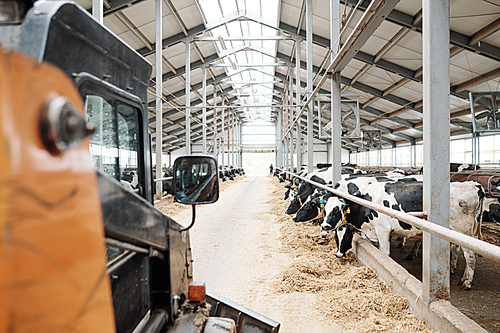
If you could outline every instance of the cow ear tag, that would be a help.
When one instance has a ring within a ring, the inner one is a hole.
[[[340,199],[340,202],[344,204],[346,204],[345,200],[344,199]]]
[[[346,211],[346,214],[349,214],[350,212],[350,207],[348,207]]]

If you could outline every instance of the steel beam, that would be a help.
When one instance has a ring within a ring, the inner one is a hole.
[[[301,111],[299,106],[301,102],[301,79],[300,52],[301,48],[299,39],[295,39],[296,74],[295,84],[296,88],[296,99],[295,116]],[[296,144],[297,166],[297,173],[300,173],[302,164],[302,142],[300,128],[301,130],[301,121],[300,117],[297,121],[296,134]]]
[[[156,141],[162,144],[162,101],[161,97],[163,92],[162,91],[162,51],[161,47],[157,47],[156,50]],[[155,5],[155,21],[156,39],[157,43],[162,40],[162,0],[156,0]],[[162,145],[160,144],[156,149],[156,178],[162,178]],[[162,182],[156,182],[156,192],[161,198],[162,188]]]
[[[190,129],[190,107],[191,103],[190,96],[191,87],[190,82],[190,72],[191,74],[190,65],[190,43],[188,39],[185,43],[186,77],[185,93],[186,97],[186,114],[185,118],[186,120],[186,131],[185,135],[186,139],[186,155],[191,155]],[[158,1],[160,0],[155,0]]]
[[[424,104],[423,131],[424,141],[424,164],[423,209],[427,216],[427,220],[432,221],[445,228],[450,228],[450,177],[449,170],[450,150],[449,146],[450,136],[449,88],[450,84],[449,45],[449,0],[423,0],[423,68],[424,84],[423,88]],[[426,304],[439,299],[450,300],[450,245],[448,241],[424,231],[423,240],[423,270],[422,274],[423,282],[423,300]]]
[[[103,13],[104,9],[103,0],[92,0],[92,15],[102,26],[103,24]]]
[[[312,0],[306,0],[306,38],[307,48],[306,46],[307,54],[307,102],[305,107],[301,108],[301,111],[297,115],[296,120],[307,107],[307,157],[308,173],[313,172],[313,115],[314,101],[312,100],[313,84],[313,53],[312,49],[313,41],[312,39],[313,35],[312,31],[313,27],[313,17]],[[290,124],[285,132],[286,136],[291,130],[293,124]]]
[[[332,126],[331,147],[332,175],[333,184],[341,180],[341,107],[340,76],[340,72],[335,72],[330,75],[331,81],[331,122]],[[340,39],[340,4],[339,0],[330,0],[330,26],[331,56],[331,63],[335,60],[339,51]]]
[[[202,96],[203,102],[202,100],[203,106],[203,113],[202,117],[203,127],[203,134],[202,151],[203,155],[206,155],[207,151],[206,146],[206,125],[207,127],[206,118],[206,107],[207,103],[206,98],[206,71],[207,69],[205,65],[202,69]]]

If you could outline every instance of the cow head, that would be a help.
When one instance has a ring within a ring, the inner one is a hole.
[[[301,202],[302,202],[299,195],[295,193],[291,193],[290,196],[290,203],[286,211],[286,214],[290,214],[288,215],[294,214],[299,210],[301,206]]]
[[[347,224],[336,229],[334,234],[334,238],[336,243],[337,248],[336,257],[339,258],[343,258],[348,250],[352,248],[353,235],[355,232],[354,226]]]
[[[294,222],[301,222],[308,221],[314,219],[319,216],[320,216],[322,211],[324,212],[324,208],[327,201],[332,195],[330,192],[320,189],[316,189],[313,194],[309,196],[304,204],[300,208],[297,212],[294,218]]]
[[[324,201],[319,197],[315,198],[313,198],[310,196],[302,206],[297,212],[293,218],[294,222],[303,222],[311,220],[317,217],[320,213],[320,202]]]
[[[291,192],[291,191],[290,187],[285,193],[284,199],[282,200],[286,200],[288,199]]]
[[[325,208],[325,218],[322,224],[321,223],[321,228],[328,231],[333,230],[344,221],[344,214],[342,210],[348,209],[348,206],[342,201],[344,200],[332,195],[327,201]]]

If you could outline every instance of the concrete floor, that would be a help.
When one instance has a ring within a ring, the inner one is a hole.
[[[450,279],[451,295],[451,302],[456,308],[490,332],[500,332],[500,264],[478,256],[472,289],[468,291],[463,290],[458,285],[464,271],[465,260],[461,251],[460,253],[456,273],[451,275]],[[408,261],[404,259],[410,251],[413,246],[414,241],[410,239],[404,249],[397,248],[397,243],[394,239],[391,243],[391,257],[418,279],[422,281],[422,256],[420,250],[418,256],[412,261]]]
[[[220,194],[220,200],[212,205],[197,206],[197,220],[190,232],[194,263],[194,281],[205,281],[207,289],[280,323],[280,333],[333,333],[340,332],[339,328],[325,319],[323,315],[317,310],[316,295],[304,293],[292,293],[288,294],[278,293],[273,286],[277,275],[289,265],[292,260],[288,254],[280,252],[280,224],[274,222],[276,216],[272,214],[273,202],[268,202],[274,187],[269,176],[249,176],[232,184]],[[190,224],[191,210],[185,210],[172,218],[184,225]]]

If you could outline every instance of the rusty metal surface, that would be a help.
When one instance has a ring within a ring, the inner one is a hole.
[[[41,140],[39,128],[40,113],[44,104],[50,96],[65,96],[76,108],[83,117],[83,104],[78,92],[68,77],[60,70],[50,65],[37,62],[23,55],[0,49],[0,152],[0,174],[2,178],[0,203],[0,332],[115,332],[110,283],[106,270],[106,254],[103,240],[104,236],[96,175],[88,148],[88,140],[58,156],[52,156],[45,148]]]

